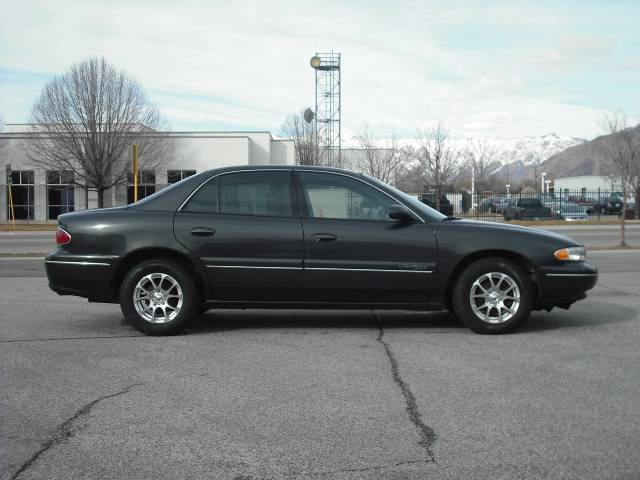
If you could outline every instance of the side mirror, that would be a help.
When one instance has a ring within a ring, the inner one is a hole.
[[[390,219],[402,222],[403,223],[411,223],[415,221],[415,217],[404,205],[394,204],[389,207],[388,211],[388,215]]]

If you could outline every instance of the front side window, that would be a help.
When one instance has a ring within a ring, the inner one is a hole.
[[[17,220],[34,220],[34,170],[14,170],[11,175],[11,185],[7,190],[7,218],[13,218],[14,213]],[[13,212],[10,205],[13,204]]]
[[[259,171],[255,172],[240,172],[223,175],[219,178],[220,198],[220,213],[232,214],[278,216],[291,216],[292,212],[291,201],[290,174],[285,171]]]
[[[315,218],[321,218],[387,221],[389,208],[396,201],[365,183],[346,176],[327,173],[311,172],[299,172],[304,195],[309,209],[309,216]]]
[[[47,189],[48,211],[48,219],[55,220],[61,214],[74,211],[75,202],[74,201],[74,175],[73,171],[61,170],[49,170],[47,173]]]
[[[221,175],[209,181],[196,192],[184,209],[190,212],[270,216],[292,216],[289,173],[284,171],[257,171],[255,172],[239,172]]]

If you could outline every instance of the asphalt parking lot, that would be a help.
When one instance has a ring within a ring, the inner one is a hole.
[[[57,296],[47,288],[40,259],[0,258],[0,357],[3,389],[0,399],[0,453],[2,478],[38,479],[105,478],[218,478],[241,479],[278,478],[631,479],[640,477],[640,251],[591,252],[591,260],[602,272],[592,295],[568,311],[536,312],[523,330],[506,336],[479,336],[462,327],[449,313],[360,312],[210,312],[202,316],[187,334],[168,338],[143,337],[125,323],[117,305],[90,304],[78,298]]]

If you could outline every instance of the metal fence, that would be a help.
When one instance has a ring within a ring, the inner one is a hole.
[[[514,215],[505,219],[505,209],[516,206],[519,199],[537,199],[549,210],[549,214],[535,217],[540,220],[571,220],[612,221],[618,219],[622,213],[620,192],[605,190],[580,190],[547,193],[533,192],[476,192],[472,195],[468,192],[447,192],[441,195],[440,202],[436,205],[434,192],[409,193],[425,203],[440,210],[445,214],[463,218],[501,222],[507,220],[517,220]],[[21,222],[41,222],[54,221],[60,213],[85,209],[87,202],[84,190],[77,188],[70,190],[63,185],[26,184],[12,186],[12,194],[16,219]],[[109,198],[105,200],[105,206],[124,205],[133,201],[133,187],[123,185],[108,193]],[[0,184],[0,222],[7,222],[10,218],[8,190],[6,184]],[[165,184],[149,184],[139,186],[139,199],[165,188]],[[634,198],[628,197],[626,218],[640,218],[640,214],[636,210]],[[97,193],[92,191],[88,194],[89,208],[97,208]]]
[[[437,202],[436,196],[433,192],[417,193],[409,193],[423,202],[447,215],[462,218],[501,222],[515,220],[598,221],[617,220],[622,214],[622,192],[599,189],[591,190],[581,189],[579,190],[564,190],[560,192],[545,192],[525,191],[516,193],[491,191],[475,192],[472,196],[471,192],[448,192],[441,194]],[[626,218],[640,218],[633,198],[628,196]]]

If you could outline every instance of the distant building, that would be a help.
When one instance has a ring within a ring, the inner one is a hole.
[[[622,191],[620,181],[607,176],[587,175],[581,176],[559,178],[553,180],[553,187],[555,194],[567,192],[576,193],[580,192],[585,193],[589,192],[592,193],[599,190],[609,192],[618,192]]]
[[[260,132],[171,132],[160,136],[162,142],[171,142],[173,155],[165,167],[158,171],[142,170],[139,189],[139,199],[183,178],[206,170],[227,166],[242,165],[295,164],[294,141],[274,139],[270,132]],[[24,144],[34,138],[30,125],[18,124],[7,124],[0,136],[0,168],[11,163],[12,175],[12,194],[16,219],[42,222],[56,219],[59,214],[71,211],[97,207],[97,192],[89,192],[88,203],[83,189],[74,187],[73,171],[47,171],[32,164],[24,153]],[[133,186],[122,184],[105,192],[104,207],[122,205],[132,202]],[[7,180],[3,172],[0,181],[0,223],[10,220]]]

